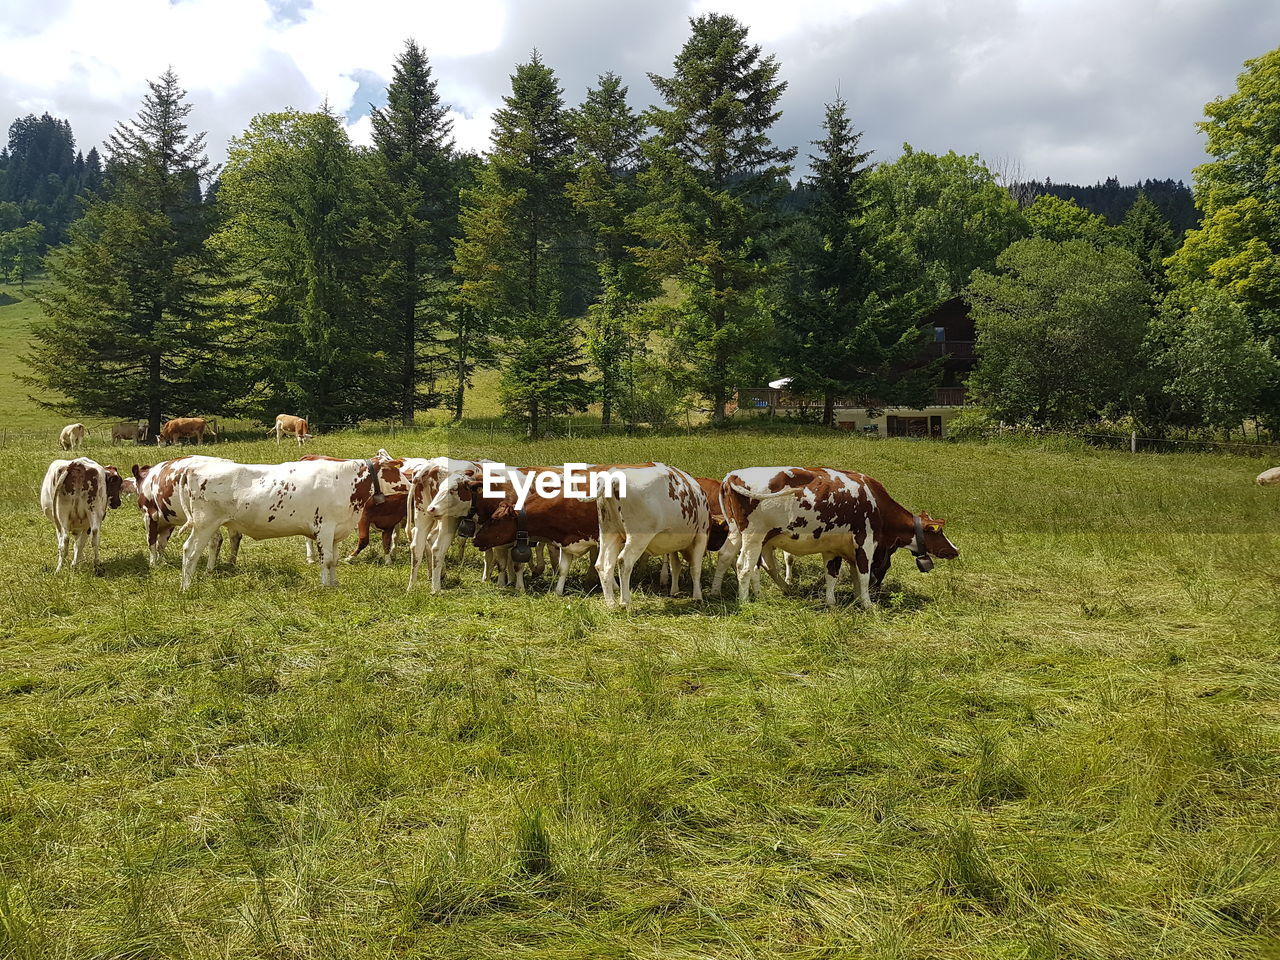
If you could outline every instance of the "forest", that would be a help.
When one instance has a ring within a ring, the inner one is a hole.
[[[905,144],[896,159],[872,158],[847,103],[836,97],[804,150],[772,140],[784,89],[779,65],[731,15],[694,17],[687,40],[668,68],[648,74],[660,102],[635,110],[625,78],[606,72],[578,104],[570,104],[553,68],[536,53],[516,67],[483,156],[457,150],[431,62],[414,40],[404,43],[368,148],[352,144],[341,117],[327,110],[260,113],[228,147],[225,165],[211,164],[204,136],[187,126],[191,103],[172,70],[153,80],[136,116],[120,123],[101,151],[78,152],[69,122],[46,115],[15,120],[0,159],[0,269],[18,285],[43,272],[36,294],[44,311],[24,360],[33,397],[68,414],[148,419],[200,413],[263,419],[290,410],[326,428],[388,419],[409,425],[424,410],[462,419],[466,389],[480,371],[495,370],[504,414],[534,439],[559,415],[597,410],[602,427],[667,424],[695,409],[717,424],[731,416],[735,390],[787,376],[829,424],[835,396],[879,406],[920,404],[938,380],[938,363],[921,363],[921,317],[940,302],[963,295],[976,321],[978,364],[969,382],[970,424],[1065,428],[1108,422],[1148,432],[1273,430],[1280,417],[1280,161],[1276,156],[1280,49],[1246,62],[1235,90],[1205,106],[1208,157],[1190,187],[1171,180],[1073,185],[1013,176],[975,155],[925,153]]]

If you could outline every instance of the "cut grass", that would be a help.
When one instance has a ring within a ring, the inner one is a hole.
[[[392,453],[485,455],[515,463],[663,459],[713,477],[741,464],[830,463],[873,473],[905,504],[944,516],[963,556],[923,577],[900,558],[879,611],[823,608],[817,562],[801,562],[801,584],[741,608],[731,599],[699,605],[643,590],[631,616],[607,613],[579,570],[567,597],[516,595],[479,583],[473,562],[449,571],[446,594],[405,593],[405,563],[343,566],[338,590],[323,591],[297,540],[246,544],[238,571],[221,570],[179,595],[176,566],[148,570],[133,501],[107,519],[104,575],[53,573],[54,540],[35,498],[54,440],[9,447],[0,467],[0,951],[11,956],[421,957],[1273,957],[1280,937],[1280,677],[1274,492],[1251,485],[1257,462],[1224,456],[1136,456],[1071,447],[910,443],[814,432],[772,435],[744,432],[521,443],[502,433],[433,430],[395,436]],[[354,433],[319,437],[309,451],[364,456],[392,438]],[[214,452],[248,462],[289,458],[295,449],[257,442],[220,444]],[[127,467],[143,451],[91,443],[87,455]]]

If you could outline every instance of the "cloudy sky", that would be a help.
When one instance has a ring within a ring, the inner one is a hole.
[[[803,148],[816,136],[823,102],[841,92],[879,160],[895,157],[904,141],[926,150],[974,152],[1059,181],[1091,182],[1113,175],[1126,182],[1146,177],[1188,178],[1204,147],[1195,125],[1207,100],[1230,92],[1244,59],[1261,54],[1280,38],[1280,3],[1267,0],[656,0],[626,3],[594,0],[2,0],[0,12],[0,122],[43,110],[69,119],[83,149],[101,142],[118,120],[134,115],[147,80],[173,65],[194,102],[193,125],[207,131],[215,160],[255,113],[289,107],[310,110],[325,101],[347,117],[353,139],[367,141],[369,103],[380,104],[393,59],[407,36],[428,50],[444,97],[455,111],[455,135],[461,147],[485,148],[492,112],[508,88],[511,69],[536,47],[561,78],[568,103],[577,103],[598,74],[612,68],[630,82],[633,105],[643,108],[655,97],[645,73],[666,74],[689,29],[688,17],[709,11],[732,12],[751,27],[751,38],[779,57],[788,86],[776,140]]]

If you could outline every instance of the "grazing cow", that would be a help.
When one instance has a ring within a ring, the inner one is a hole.
[[[216,440],[217,434],[213,427],[205,418],[200,417],[172,418],[162,426],[157,440],[157,444],[171,445],[181,439],[195,439],[198,445],[202,443],[206,432]]]
[[[57,529],[58,559],[55,572],[60,571],[66,555],[68,542],[72,536],[76,537],[71,567],[79,566],[86,540],[91,538],[94,570],[100,568],[99,549],[100,529],[108,508],[119,508],[122,479],[114,466],[103,466],[88,458],[80,458],[71,461],[57,460],[50,464],[42,484],[40,498],[42,508]]]
[[[67,450],[77,449],[82,445],[88,434],[86,427],[81,423],[75,423],[64,426],[60,433],[59,441],[62,449]]]
[[[309,432],[308,424],[306,419],[286,414],[279,414],[275,420],[274,426],[266,432],[269,437],[274,432],[277,444],[279,444],[282,436],[289,436],[295,438],[298,445],[314,437]]]
[[[132,422],[120,422],[112,426],[111,431],[112,443],[127,441],[132,441],[137,444],[145,443],[147,428],[146,423]]]
[[[150,565],[154,567],[162,562],[165,548],[174,530],[184,526],[188,519],[176,493],[177,479],[182,469],[192,464],[215,463],[230,464],[234,462],[221,458],[192,455],[150,465],[133,465],[132,470],[137,496],[137,500],[147,537]],[[213,570],[222,546],[223,536],[219,531],[211,538],[207,570]],[[238,538],[233,538],[230,560],[234,566],[239,544]]]
[[[711,522],[710,509],[705,493],[693,477],[681,470],[659,463],[610,468],[625,478],[625,497],[615,485],[604,486],[597,495],[600,547],[596,567],[607,605],[615,605],[614,578],[616,572],[622,605],[629,609],[631,573],[637,560],[644,555],[683,554],[691,570],[693,598],[700,601],[702,562],[710,535]],[[675,568],[672,578],[672,596],[678,591],[679,573]]]
[[[357,527],[357,547],[343,562],[352,562],[369,545],[371,527],[380,530],[384,555],[384,562],[389,564],[392,560],[396,530],[406,525],[407,519],[408,493],[390,494],[381,503],[369,502],[362,511]]]
[[[244,464],[221,462],[180,465],[174,471],[175,492],[192,532],[183,547],[182,590],[190,589],[198,558],[223,525],[230,533],[259,540],[301,535],[312,541],[321,567],[321,585],[336,586],[337,545],[353,532],[368,501],[385,497],[384,489],[401,483],[400,461],[377,458],[366,460],[315,459],[275,464]]]
[[[1280,484],[1280,467],[1273,467],[1259,474],[1255,482],[1260,485],[1269,485]]]
[[[598,510],[594,497],[569,497],[564,489],[559,489],[544,497],[532,485],[528,490],[523,509],[516,510],[516,492],[508,479],[503,495],[496,497],[483,497],[482,479],[471,479],[465,483],[473,507],[468,515],[476,520],[475,547],[486,551],[524,543],[536,545],[549,544],[558,548],[558,578],[554,593],[563,596],[573,559],[598,550],[599,536]],[[510,574],[517,590],[524,591],[524,568],[527,561],[519,560],[520,551],[512,550],[510,558]],[[509,473],[518,472],[527,476],[548,468],[509,469]],[[600,466],[587,468],[586,477],[610,468]]]
[[[944,521],[908,511],[896,502],[878,481],[859,473],[822,467],[759,467],[733,471],[724,478],[721,499],[729,529],[729,540],[721,555],[711,593],[717,595],[724,570],[735,558],[741,600],[750,599],[753,571],[763,552],[778,549],[797,554],[822,554],[826,562],[826,603],[835,605],[835,587],[841,563],[846,560],[857,575],[860,601],[867,608],[888,571],[893,552],[903,547],[913,553],[922,572],[932,568],[931,556],[950,560],[960,553],[943,532]],[[765,567],[781,587],[781,582],[771,564]]]

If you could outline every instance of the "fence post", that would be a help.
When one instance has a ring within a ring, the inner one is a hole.
[[[1137,453],[1137,441],[1136,430],[1131,431],[1131,453]]]

